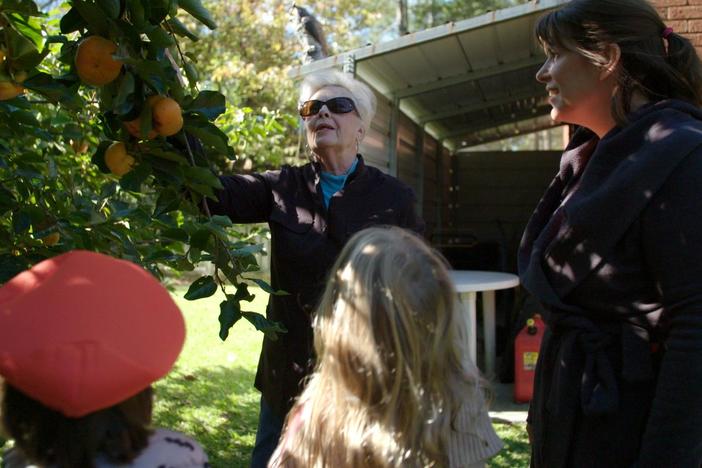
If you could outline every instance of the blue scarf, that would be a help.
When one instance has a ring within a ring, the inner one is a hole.
[[[356,158],[350,168],[344,173],[340,175],[336,175],[330,172],[321,172],[320,180],[325,208],[328,208],[331,197],[336,193],[342,189],[349,175],[355,171],[358,162],[358,158]]]

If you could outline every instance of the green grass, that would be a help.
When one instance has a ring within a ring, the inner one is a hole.
[[[207,453],[213,468],[248,467],[254,442],[258,416],[259,394],[252,386],[263,336],[243,319],[235,325],[226,341],[222,342],[218,336],[219,295],[191,302],[182,299],[183,290],[173,295],[185,314],[187,328],[187,337],[184,349],[170,375],[155,384],[156,398],[154,422],[156,426],[175,429],[190,435],[200,442]],[[523,424],[496,424],[495,428],[505,443],[505,448],[488,463],[492,467],[526,467],[529,463],[529,448]],[[252,290],[257,297],[248,310],[264,312],[268,295],[257,289]]]
[[[207,452],[213,467],[245,467],[249,465],[250,455],[255,439],[260,395],[253,385],[263,335],[243,318],[233,327],[227,340],[223,342],[218,336],[219,324],[218,320],[220,295],[191,302],[183,299],[181,291],[174,295],[186,318],[187,336],[184,348],[174,368],[168,376],[156,384],[155,425],[162,427],[172,428],[191,435],[201,443]],[[264,313],[268,295],[261,290],[250,288],[257,297],[248,309]]]
[[[161,426],[175,428],[193,436],[205,447],[213,467],[248,467],[254,442],[258,415],[259,393],[252,387],[261,345],[262,335],[244,320],[235,325],[226,342],[222,342],[217,336],[218,326],[217,317],[221,296],[190,302],[182,300],[182,292],[176,299],[184,312],[188,329],[188,336],[184,350],[170,375],[156,385],[157,392],[156,423]],[[496,424],[495,428],[505,444],[505,448],[488,463],[492,467],[527,467],[529,463],[529,449],[524,424]],[[268,295],[256,288],[256,299],[250,310],[264,313]]]
[[[489,461],[488,466],[493,467],[505,468],[510,467],[528,467],[530,460],[530,451],[525,424],[494,424],[496,431],[504,443],[504,448],[494,457]]]

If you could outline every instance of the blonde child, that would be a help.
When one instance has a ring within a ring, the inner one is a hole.
[[[502,444],[492,428],[483,399],[483,382],[476,367],[467,357],[465,322],[455,306],[456,295],[448,275],[446,263],[415,235],[401,228],[369,228],[353,236],[338,258],[314,319],[314,346],[319,360],[306,388],[288,416],[282,438],[269,467],[483,467],[484,461],[500,450]]]

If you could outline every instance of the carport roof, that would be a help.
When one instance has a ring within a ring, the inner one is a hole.
[[[315,71],[355,62],[356,75],[400,107],[402,112],[453,151],[460,148],[546,128],[556,125],[547,117],[550,108],[544,86],[533,79],[545,56],[533,37],[534,22],[543,14],[563,4],[569,0],[533,0],[528,3],[406,35],[391,41],[367,46],[293,68],[290,77],[300,77]]]

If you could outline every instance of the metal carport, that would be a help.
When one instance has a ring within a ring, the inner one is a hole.
[[[534,24],[540,16],[568,0],[535,0],[524,4],[406,35],[390,41],[356,49],[291,69],[290,77],[298,78],[314,71],[334,67],[352,71],[375,90],[379,98],[378,111],[361,151],[370,163],[400,178],[413,187],[418,196],[420,210],[433,230],[447,229],[451,225],[452,193],[458,184],[453,176],[456,151],[462,148],[552,127],[545,89],[533,77],[545,58],[543,52],[533,37]]]

